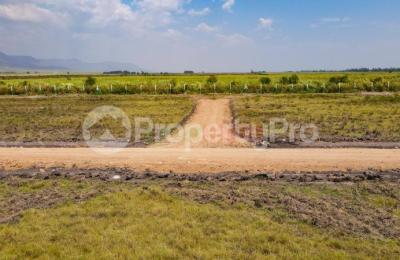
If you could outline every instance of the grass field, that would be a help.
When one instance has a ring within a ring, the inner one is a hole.
[[[91,75],[97,80],[93,86],[85,86],[86,75],[70,75],[36,76],[32,75],[16,76],[0,76],[0,95],[48,95],[72,93],[112,94],[173,94],[190,93],[194,94],[219,93],[280,93],[284,92],[293,93],[301,92],[318,93],[345,92],[372,91],[400,91],[400,73],[396,72],[371,72],[367,73],[297,73],[299,80],[296,84],[280,84],[281,77],[288,77],[295,73],[271,73],[267,75],[247,74],[228,74],[216,75],[217,83],[207,84],[208,75],[168,75],[146,76],[117,76]],[[347,75],[349,80],[345,83],[337,84],[329,82],[330,78],[343,76]],[[269,77],[272,81],[268,84],[261,85],[259,80],[263,77]]]
[[[109,183],[89,179],[78,181],[61,178],[52,178],[48,180],[15,178],[1,180],[0,191],[1,202],[0,249],[3,258],[11,259],[24,258],[78,258],[82,257],[119,258],[131,257],[168,258],[185,257],[209,259],[216,258],[250,258],[266,257],[319,259],[323,258],[394,259],[400,252],[400,243],[397,236],[399,230],[397,224],[400,219],[396,214],[399,204],[399,186],[394,183],[387,183],[331,184],[309,184],[271,183],[259,181],[251,181],[243,183],[231,182],[186,182],[179,184],[166,180],[143,181],[135,184],[119,182]],[[10,219],[5,218],[16,213],[17,217]],[[25,201],[18,205],[12,201]],[[368,221],[364,218],[369,217],[373,218]]]
[[[298,94],[283,94],[279,95],[235,97],[234,107],[237,118],[242,123],[254,123],[259,125],[263,122],[268,123],[271,118],[285,118],[289,123],[300,124],[315,124],[319,130],[320,139],[324,141],[400,141],[400,97],[396,95],[392,96],[364,96],[353,94],[312,94],[308,95]]]
[[[1,98],[0,103],[1,118],[0,123],[0,141],[7,142],[12,142],[16,141],[21,142],[79,142],[83,140],[82,131],[82,125],[85,118],[91,110],[104,105],[111,105],[119,108],[123,110],[132,122],[132,136],[134,136],[135,127],[133,122],[135,117],[147,117],[152,119],[154,123],[168,124],[173,123],[179,123],[184,117],[190,113],[194,104],[190,98],[179,96],[174,97],[148,96],[144,97],[138,96],[85,96],[52,97],[46,98]],[[101,124],[109,126],[115,136],[124,135],[125,129],[117,122],[105,119]],[[152,134],[147,136],[143,136],[144,142],[153,142]],[[100,129],[104,129],[99,125],[95,125]]]

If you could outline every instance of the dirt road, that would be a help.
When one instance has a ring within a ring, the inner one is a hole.
[[[164,142],[151,146],[157,148],[205,148],[250,147],[250,144],[245,140],[235,135],[232,120],[232,115],[229,104],[230,100],[228,99],[218,99],[214,100],[208,99],[200,99],[198,103],[195,111],[184,126],[171,136],[166,138]]]
[[[29,168],[34,166],[41,167],[70,167],[74,165],[83,168],[118,167],[125,167],[139,171],[151,170],[157,172],[194,173],[216,173],[233,171],[248,172],[268,171],[272,172],[293,171],[299,172],[304,171],[325,171],[366,170],[370,168],[386,170],[400,168],[400,150],[364,149],[274,149],[268,150],[246,149],[235,149],[231,148],[223,149],[194,149],[187,151],[177,148],[173,149],[157,148],[132,148],[126,149],[119,153],[106,155],[98,153],[88,148],[0,148],[0,167],[6,169],[12,169]]]

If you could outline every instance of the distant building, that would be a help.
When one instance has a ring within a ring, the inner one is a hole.
[[[185,73],[183,74],[194,74],[194,71],[188,70],[183,72]]]

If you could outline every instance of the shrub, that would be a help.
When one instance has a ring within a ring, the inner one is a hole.
[[[96,79],[90,76],[85,80],[85,86],[90,87],[95,85],[96,83]]]
[[[264,85],[269,85],[271,83],[271,79],[267,77],[264,77],[260,78],[260,83]]]
[[[329,80],[329,83],[337,84],[341,83],[345,83],[349,82],[348,76],[346,75],[342,76],[331,77]]]
[[[284,85],[293,84],[297,84],[299,81],[299,77],[295,74],[294,74],[289,77],[284,76],[280,79],[280,83]]]
[[[214,75],[211,75],[207,80],[207,84],[212,85],[210,84],[214,84],[218,82],[218,78]]]
[[[374,85],[378,84],[383,82],[383,78],[382,77],[378,77],[371,80],[371,82],[375,84]]]

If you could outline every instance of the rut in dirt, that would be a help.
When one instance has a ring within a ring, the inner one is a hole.
[[[160,143],[153,145],[153,147],[164,148],[216,148],[249,147],[252,145],[238,136],[235,132],[233,122],[233,115],[230,106],[230,100],[226,98],[213,100],[209,99],[200,99],[197,104],[196,109],[184,126],[179,128],[176,132],[167,137]]]

